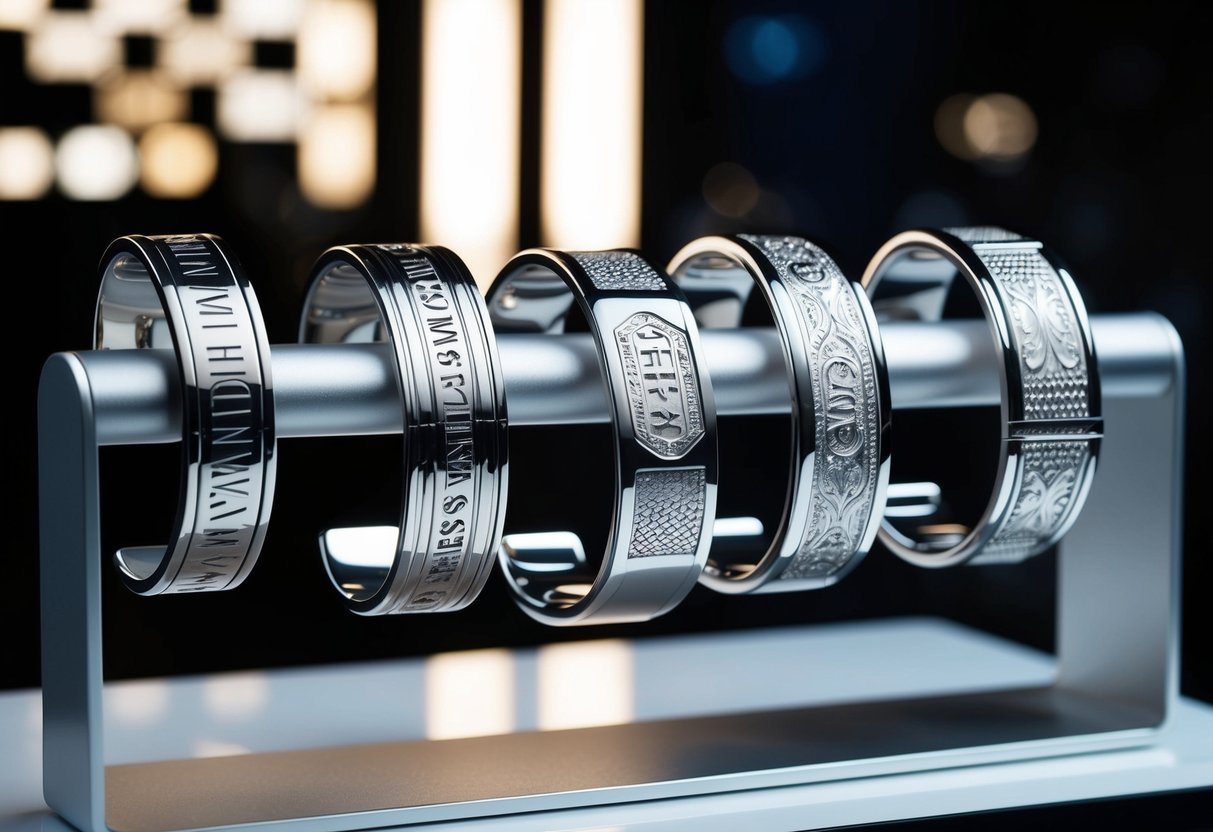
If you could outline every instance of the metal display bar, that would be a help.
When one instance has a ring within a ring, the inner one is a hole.
[[[1168,321],[1146,313],[1092,318],[1104,398],[1104,437],[1099,469],[1084,511],[1058,549],[1057,678],[1047,687],[856,702],[717,717],[689,717],[636,724],[454,740],[398,742],[106,767],[102,738],[102,569],[110,567],[100,548],[98,446],[178,439],[177,386],[172,358],[144,351],[56,353],[44,367],[39,393],[39,428],[45,797],[55,811],[84,832],[236,829],[349,830],[854,778],[1149,745],[1177,700],[1177,639],[1184,386],[1182,349]],[[282,437],[383,433],[400,430],[394,385],[384,355],[373,347],[276,347],[272,355],[278,432]],[[994,403],[997,383],[988,329],[975,325],[888,324],[883,331],[895,408]],[[512,424],[574,423],[603,418],[597,366],[583,338],[500,338]],[[722,413],[778,412],[788,407],[782,363],[770,332],[704,333],[705,357]],[[881,661],[877,653],[853,661]]]
[[[320,345],[274,345],[273,350],[276,431],[279,437],[387,434],[401,431],[401,410],[387,346],[364,344]],[[987,326],[980,320],[931,324],[900,322],[885,324],[881,331],[888,355],[892,404],[896,409],[997,405],[999,396],[994,345]],[[606,420],[605,394],[591,337],[577,334],[560,336],[509,334],[498,337],[511,425],[589,424]],[[170,352],[146,350],[116,350],[76,354],[96,382],[94,395],[97,441],[103,445],[168,443],[180,440],[180,409],[170,406],[179,394],[176,364]],[[703,330],[701,338],[720,416],[786,413],[790,405],[785,367],[774,329]],[[1108,345],[1099,355],[1105,395],[1113,397],[1163,392],[1166,384],[1141,357],[1141,350],[1158,350],[1162,344],[1136,343],[1146,336],[1136,315],[1095,317],[1093,327],[1099,343]]]

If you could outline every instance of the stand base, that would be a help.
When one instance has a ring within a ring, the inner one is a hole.
[[[631,719],[630,724],[422,742],[427,726],[400,720],[434,693],[435,660],[113,684],[106,687],[107,745],[117,758],[107,769],[107,824],[120,832],[152,832],[262,824],[299,829],[354,829],[543,810],[545,828],[667,819],[673,826],[707,828],[747,828],[809,828],[1213,785],[1213,709],[1183,701],[1162,730],[1143,728],[1149,714],[1051,688],[1052,658],[942,620],[901,620],[610,643],[628,656]],[[0,831],[18,825],[18,815],[42,806],[37,794],[37,695],[22,693],[0,695],[0,723],[6,740],[0,754]],[[544,720],[543,658],[531,650],[511,655],[515,729]],[[227,734],[240,737],[249,755],[142,762],[150,756],[185,756],[238,750],[222,742]],[[279,750],[387,734],[400,742]],[[527,819],[500,817],[481,822],[507,829]],[[987,735],[1016,738],[994,746],[982,741]],[[708,792],[707,796],[623,805]]]

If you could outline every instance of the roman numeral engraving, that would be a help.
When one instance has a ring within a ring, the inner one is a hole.
[[[233,315],[229,293],[225,291],[216,292],[206,287],[191,286],[189,288],[195,291],[212,293],[205,297],[195,297],[195,303],[199,308],[199,315]]]

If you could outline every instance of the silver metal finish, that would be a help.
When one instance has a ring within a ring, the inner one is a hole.
[[[321,547],[329,577],[356,613],[368,615],[459,610],[474,601],[488,577],[501,536],[507,490],[506,404],[499,362],[484,303],[468,270],[452,252],[438,247],[390,244],[345,246],[328,250],[315,266],[301,321],[300,341],[318,343],[387,341],[395,370],[396,404],[405,436],[403,506],[397,528],[329,529],[321,534]]]
[[[889,473],[888,380],[881,342],[868,301],[819,246],[797,237],[741,235],[733,237],[706,237],[693,241],[675,255],[667,270],[686,292],[701,326],[739,327],[747,300],[755,286],[771,311],[781,344],[791,404],[791,454],[782,521],[766,551],[746,552],[738,547],[713,547],[700,582],[724,593],[803,590],[831,586],[856,566],[872,545],[880,525]]]
[[[156,350],[175,355],[181,393],[183,468],[179,509],[169,545],[123,547],[114,554],[125,585],[139,594],[184,593],[232,589],[240,584],[254,567],[267,530],[275,476],[274,410],[268,340],[255,296],[240,267],[219,238],[205,234],[152,237],[124,237],[113,242],[104,254],[93,345],[98,349]]]
[[[402,432],[402,415],[391,348],[384,344],[302,345],[273,345],[276,435],[285,438],[392,434]],[[881,324],[895,410],[1000,404],[995,348],[982,321],[906,322]],[[580,333],[551,336],[507,333],[497,336],[512,425],[590,424],[608,422],[606,397],[592,336]],[[181,413],[173,408],[180,387],[173,358],[158,351],[118,351],[88,354],[89,371],[104,402],[98,411],[97,438],[102,445],[170,443],[181,440]],[[773,329],[748,329],[728,332],[705,329],[699,335],[720,416],[789,413],[790,403],[779,337]],[[1161,396],[1167,389],[1131,343],[1140,331],[1140,315],[1103,315],[1092,318],[1092,329],[1099,346],[1104,398]]]
[[[908,231],[891,238],[873,257],[862,278],[878,316],[887,319],[940,320],[954,279],[961,274],[975,293],[1001,355],[1000,368],[1002,429],[999,462],[989,501],[976,522],[942,522],[930,517],[887,517],[880,530],[881,541],[897,555],[920,566],[948,566],[963,563],[1017,562],[1044,551],[1060,540],[1078,516],[1092,482],[1102,431],[1099,376],[1085,307],[1067,271],[1036,242],[996,228],[969,228],[944,231]]]
[[[574,308],[584,316],[595,343],[615,441],[614,478],[616,493],[605,554],[598,568],[588,563],[579,539],[570,545],[570,533],[506,536],[501,551],[501,562],[519,606],[534,619],[552,625],[591,624],[648,620],[671,610],[693,587],[702,570],[708,552],[715,513],[717,474],[715,408],[693,317],[678,289],[637,254],[621,251],[568,253],[536,249],[520,253],[507,264],[487,295],[494,327],[501,332],[561,332]],[[553,455],[565,452],[554,445]]]
[[[427,743],[397,743],[107,767],[102,742],[102,624],[97,447],[131,438],[123,417],[159,428],[162,442],[177,435],[164,426],[179,418],[174,375],[153,351],[60,353],[47,360],[39,390],[39,465],[43,656],[44,787],[47,804],[80,830],[136,832],[249,828],[328,832],[837,780],[1150,745],[1177,701],[1177,628],[1184,401],[1182,352],[1173,328],[1155,314],[1096,317],[1091,324],[1100,355],[1107,437],[1086,507],[1058,549],[1058,670],[1053,686],[986,693],[898,696],[887,692],[877,700],[739,716],[663,719],[642,724]],[[282,420],[306,436],[366,429],[358,408],[325,405],[332,378],[308,379],[301,362],[308,353],[338,362],[338,350],[353,350],[350,368],[384,368],[369,345],[276,348],[275,369],[293,361],[289,394],[281,393]],[[897,390],[947,390],[942,378],[933,386],[925,368],[941,364],[996,376],[996,357],[990,349],[958,350],[941,357],[898,358],[924,325],[901,324],[885,328],[895,406]],[[368,372],[346,384],[366,402],[387,394]],[[952,400],[993,402],[997,393],[977,387]],[[139,393],[136,376],[166,388],[165,395]],[[302,412],[315,405],[320,415],[309,420]],[[786,390],[783,366],[773,379]],[[939,331],[963,334],[956,323]],[[924,394],[914,404],[933,404]]]

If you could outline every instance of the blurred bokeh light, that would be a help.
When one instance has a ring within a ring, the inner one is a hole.
[[[91,117],[77,127],[117,127],[127,132],[125,141],[112,132],[52,131],[51,141],[75,137],[69,147],[59,147],[59,192],[70,199],[111,200],[125,196],[133,185],[132,170],[141,166],[143,190],[153,198],[184,199],[203,193],[218,174],[218,139],[234,143],[298,145],[298,192],[317,208],[352,211],[372,196],[377,171],[374,91],[377,78],[377,26],[375,6],[368,0],[275,0],[195,6],[180,0],[100,0],[79,8],[59,9],[42,0],[0,0],[0,29],[21,33],[26,77],[36,85],[88,87]],[[0,190],[0,199],[36,199],[47,190],[35,188],[32,174],[17,187],[15,178]],[[143,132],[164,124],[193,124],[193,131],[162,132],[144,142]],[[121,158],[120,166],[106,174],[90,172],[86,151],[101,153],[91,163],[99,167]],[[140,152],[155,150],[158,155],[132,166],[129,152],[137,142]],[[11,146],[8,156],[31,153],[28,142]],[[167,159],[178,158],[185,166],[174,174],[165,165]]]
[[[730,162],[723,162],[712,167],[704,177],[702,188],[704,199],[713,210],[726,217],[739,218],[746,216],[757,206],[760,196],[760,189],[752,173],[740,165]]]
[[[1022,98],[1006,93],[991,93],[979,96],[958,94],[948,97],[938,106],[935,116],[936,135],[941,145],[950,153],[958,158],[973,161],[1013,162],[1019,160],[1028,154],[1036,143],[1038,132],[1037,119],[1032,109]]]
[[[308,201],[319,207],[334,209],[351,209],[365,202],[374,188],[376,165],[375,119],[370,107],[355,104],[314,107],[300,136],[298,155],[298,173],[301,192]]]
[[[100,121],[124,127],[135,133],[159,123],[182,120],[188,116],[189,102],[186,90],[173,83],[166,74],[158,71],[115,71],[94,88],[94,112]]]
[[[141,170],[141,182],[144,190],[151,196],[164,199],[187,199],[196,197],[207,189],[214,180],[218,166],[218,153],[213,135],[207,130],[196,125],[185,123],[165,123],[153,127],[142,136],[139,143]]]
[[[192,18],[173,29],[173,36],[160,41],[156,54],[158,63],[174,80],[183,85],[214,85],[228,77],[236,68],[248,65],[252,60],[252,41],[231,37],[219,21]]]
[[[353,101],[365,96],[372,90],[376,76],[376,29],[375,10],[368,0],[317,0],[309,4],[304,14],[297,44],[297,60],[301,85],[312,97],[322,100]]]
[[[58,144],[56,162],[59,188],[70,198],[85,201],[110,201],[124,196],[138,181],[139,165],[135,146],[128,133],[120,128],[112,126],[87,125],[74,128],[65,133]]]
[[[54,149],[45,132],[38,127],[0,127],[0,199],[11,200],[32,200],[41,198],[49,191],[54,178]]]
[[[99,30],[91,14],[81,11],[54,11],[39,19],[26,38],[26,67],[30,78],[45,83],[90,82],[97,80],[106,70],[119,65],[122,57],[122,45],[118,36],[105,34]]]
[[[821,30],[812,19],[802,14],[741,17],[732,25],[726,36],[726,56],[730,69],[741,79],[751,84],[762,85],[799,78],[812,74],[822,67],[828,57],[828,44]]]

